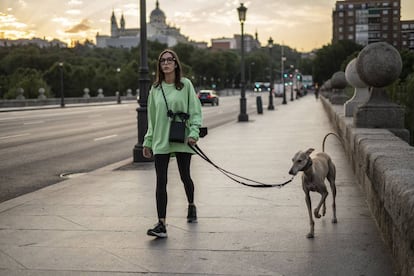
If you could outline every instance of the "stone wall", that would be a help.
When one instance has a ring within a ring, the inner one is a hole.
[[[386,129],[362,128],[354,128],[353,119],[345,116],[343,105],[333,105],[322,97],[322,103],[333,126],[344,141],[344,147],[358,181],[365,193],[368,204],[386,243],[392,252],[394,262],[401,276],[414,276],[414,148]]]
[[[45,99],[25,99],[17,100],[19,99],[11,100],[0,100],[0,108],[17,107],[30,107],[39,106],[56,105],[60,105],[61,98],[47,98]],[[86,98],[76,97],[78,98],[73,98],[65,97],[64,101],[66,105],[67,104],[78,104],[95,103],[112,102],[117,103],[117,96],[107,96],[100,98],[96,97]],[[136,97],[132,96],[126,97],[128,96],[122,96],[121,99],[124,100],[136,100]]]

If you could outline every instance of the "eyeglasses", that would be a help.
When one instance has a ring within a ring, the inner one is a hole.
[[[159,61],[160,64],[165,64],[163,63],[169,64],[173,63],[175,60],[175,58],[171,57],[167,57],[169,58],[161,58]]]

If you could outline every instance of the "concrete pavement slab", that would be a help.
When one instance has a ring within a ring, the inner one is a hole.
[[[170,164],[168,190],[169,202],[167,216],[168,238],[159,240],[146,235],[146,230],[156,222],[155,193],[155,171],[152,163],[133,164],[131,159],[97,170],[0,204],[0,275],[235,275],[393,275],[392,260],[366,204],[363,192],[358,185],[340,143],[333,137],[329,137],[325,148],[337,166],[337,224],[331,224],[331,195],[327,198],[327,215],[315,221],[315,239],[305,238],[310,227],[299,176],[283,188],[250,188],[231,181],[199,157],[193,156],[192,173],[196,187],[195,198],[198,209],[199,222],[191,225],[186,222],[187,203],[174,159]],[[229,171],[265,182],[283,182],[289,179],[288,172],[294,152],[312,147],[320,151],[324,135],[332,130],[320,102],[309,96],[284,105],[276,101],[276,111],[265,111],[263,115],[249,114],[250,121],[243,123],[234,122],[209,130],[209,135],[198,143],[212,160]],[[311,194],[314,206],[320,198],[319,194]],[[248,97],[248,102],[252,105],[254,97]]]

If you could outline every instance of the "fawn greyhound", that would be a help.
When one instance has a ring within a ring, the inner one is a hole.
[[[312,159],[309,155],[315,150],[312,148],[307,149],[309,150],[297,152],[292,159],[293,164],[288,174],[295,175],[300,171],[303,171],[302,178],[302,186],[305,196],[310,222],[310,231],[307,235],[307,238],[314,238],[314,221],[313,219],[310,192],[317,192],[321,195],[321,199],[313,213],[316,218],[321,218],[320,209],[322,206],[322,215],[326,215],[326,206],[325,202],[328,195],[328,191],[324,181],[327,179],[330,184],[333,198],[333,202],[332,206],[333,210],[333,214],[332,223],[337,223],[336,212],[336,205],[335,201],[336,195],[336,187],[335,183],[336,173],[336,168],[329,155],[323,152],[316,153]],[[324,147],[325,141],[328,135],[332,134],[340,139],[340,137],[333,133],[328,133],[324,138],[322,147],[324,152]]]

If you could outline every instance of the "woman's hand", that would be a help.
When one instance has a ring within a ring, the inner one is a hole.
[[[152,151],[151,149],[147,147],[143,147],[143,155],[144,157],[149,159],[150,158],[152,157]]]
[[[189,145],[194,146],[197,142],[197,140],[191,137],[189,137],[188,140],[188,144],[191,144]]]

